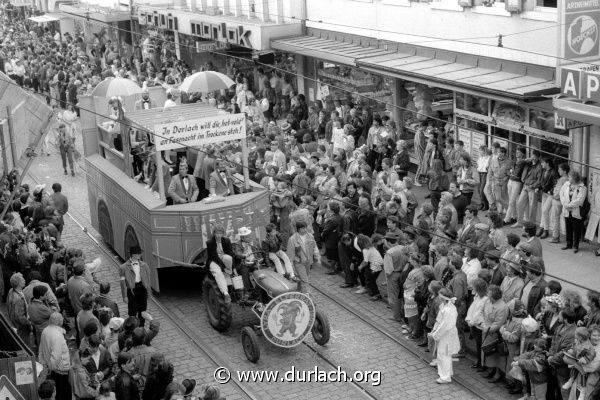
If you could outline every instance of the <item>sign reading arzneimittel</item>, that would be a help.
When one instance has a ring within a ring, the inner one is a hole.
[[[599,31],[600,23],[600,0],[565,0],[564,27],[564,58],[573,61],[578,61],[596,59],[600,56],[600,35]]]
[[[246,119],[244,114],[226,114],[199,119],[179,121],[154,125],[155,140],[157,151],[169,150],[179,148],[186,146],[199,146],[228,141],[246,139]]]

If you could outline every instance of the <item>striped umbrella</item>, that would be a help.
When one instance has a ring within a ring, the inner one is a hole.
[[[184,80],[179,87],[179,90],[189,93],[199,92],[204,93],[210,92],[222,89],[227,89],[234,85],[234,81],[224,74],[213,71],[205,71],[201,72],[197,72],[186,78]]]
[[[129,96],[142,93],[142,89],[132,80],[123,78],[106,78],[95,87],[91,94],[94,96],[101,97],[110,98],[114,96]]]

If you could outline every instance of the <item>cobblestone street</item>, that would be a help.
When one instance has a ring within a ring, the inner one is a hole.
[[[262,356],[258,364],[249,363],[244,356],[239,333],[242,326],[258,322],[251,312],[234,306],[234,323],[227,334],[218,333],[209,325],[198,289],[201,282],[188,283],[198,276],[193,272],[172,270],[181,278],[170,279],[157,299],[162,307],[150,302],[148,311],[161,322],[161,332],[152,344],[174,362],[177,379],[193,378],[203,383],[212,382],[215,364],[195,349],[189,334],[203,340],[231,371],[262,370],[285,372],[293,365],[299,371],[309,371],[317,367],[322,370],[331,370],[338,365],[350,374],[358,370],[381,370],[381,385],[376,388],[365,382],[360,386],[377,398],[388,399],[412,398],[417,399],[474,399],[478,397],[456,384],[448,385],[435,385],[436,370],[428,366],[425,353],[416,354],[410,352],[323,296],[314,292],[315,303],[328,315],[332,328],[332,340],[324,347],[317,346],[310,337],[306,341],[316,352],[305,345],[290,349],[277,348],[261,338]],[[34,160],[30,173],[35,182],[45,182],[48,187],[54,182],[63,183],[63,193],[69,198],[71,218],[66,218],[64,241],[82,248],[88,260],[99,257],[103,260],[99,274],[101,279],[112,283],[111,297],[119,301],[122,313],[127,307],[120,301],[118,276],[115,261],[121,262],[114,256],[110,259],[86,234],[77,223],[83,225],[92,236],[101,243],[100,235],[89,225],[89,210],[84,170],[81,161],[74,177],[61,175],[60,156],[52,153],[50,156],[40,155]],[[248,389],[260,399],[278,399],[285,398],[354,399],[371,398],[356,386],[340,383],[271,383],[258,382],[248,384]],[[338,278],[325,275],[322,271],[313,270],[313,279],[316,286],[339,298],[342,302],[368,316],[372,322],[386,331],[401,338],[399,326],[387,320],[388,312],[383,302],[372,303],[367,297],[348,293],[338,287]],[[482,390],[492,398],[499,399],[505,391],[493,394],[494,388],[478,376],[467,377],[466,362],[460,362],[458,369],[462,379]],[[230,383],[221,388],[228,399],[245,398],[239,389]],[[185,322],[183,326],[175,327],[164,311]]]

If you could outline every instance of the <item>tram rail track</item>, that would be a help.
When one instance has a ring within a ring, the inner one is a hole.
[[[210,345],[198,335],[193,332],[193,328],[185,321],[181,318],[177,317],[177,313],[169,307],[165,305],[157,298],[151,294],[149,299],[160,311],[176,328],[181,333],[209,360],[217,367],[226,367],[230,371],[235,371],[235,368],[229,365],[220,356],[210,349]],[[92,235],[85,224],[91,226],[91,221],[78,210],[71,206],[71,211],[67,212],[67,216],[74,222],[106,257],[110,259],[114,267],[118,269],[123,260],[111,249],[105,244]],[[232,372],[232,379],[230,380],[245,397],[250,400],[263,400],[243,382],[238,381]],[[365,398],[371,400],[378,400],[382,399],[370,390],[357,382],[352,381],[347,383],[351,385]],[[303,342],[304,347],[308,348],[314,354],[334,369],[338,367],[338,364],[328,358],[314,346],[308,343]],[[31,172],[27,172],[28,177],[38,184],[42,181]],[[79,164],[80,169],[85,172],[84,168]]]
[[[395,335],[379,325],[363,313],[349,306],[340,300],[337,296],[327,292],[319,285],[311,283],[310,286],[322,296],[354,316],[385,337],[399,345],[405,350],[420,360],[427,364],[431,361],[424,357],[423,353],[413,348],[401,340]],[[453,375],[453,382],[454,382],[472,394],[484,400],[496,400],[496,398],[489,395],[468,384],[462,376],[458,374]]]
[[[223,367],[228,367],[227,363],[211,350],[209,344],[189,329],[184,329],[185,323],[182,319],[177,317],[164,306],[152,293],[148,298],[174,326],[181,333],[211,362],[215,365],[216,368]],[[90,222],[86,217],[76,210],[75,212],[71,211],[67,212],[67,215],[86,235],[105,256],[110,259],[114,267],[118,269],[120,265],[120,257],[105,245],[96,239],[81,221]],[[264,400],[252,391],[248,385],[235,379],[229,380],[241,393],[246,398],[250,400]],[[41,180],[32,173],[28,172],[28,177],[35,182],[40,184]],[[79,219],[72,214],[78,214]]]

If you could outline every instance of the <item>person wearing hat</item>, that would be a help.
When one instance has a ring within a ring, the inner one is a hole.
[[[523,288],[525,284],[521,277],[522,273],[522,268],[519,262],[504,262],[506,274],[500,285],[503,295],[503,300],[508,304],[511,300],[520,298]]]
[[[120,350],[118,344],[118,338],[121,331],[124,323],[124,319],[119,317],[112,317],[109,321],[108,325],[109,333],[106,337],[104,343],[114,363],[117,361],[117,355]]]
[[[84,277],[85,267],[85,263],[81,262],[75,262],[73,265],[73,275],[67,282],[67,290],[69,299],[75,315],[76,315],[82,310],[81,297],[87,293],[92,293],[92,288]]]
[[[298,291],[304,293],[308,293],[309,272],[313,265],[321,265],[321,256],[313,236],[308,234],[306,222],[300,220],[296,222],[296,232],[288,238],[287,249],[288,257],[292,262],[296,276],[299,280],[298,285]]]
[[[520,298],[526,308],[529,315],[535,316],[541,310],[540,302],[544,294],[545,288],[547,286],[547,282],[544,278],[544,268],[541,260],[534,258],[525,265],[526,275],[527,276],[523,290]]]
[[[39,224],[45,217],[45,209],[47,205],[47,201],[44,197],[44,193],[46,186],[45,184],[39,184],[34,187],[33,194],[33,200],[32,204],[28,208],[28,214],[29,220],[27,225],[29,229],[36,230],[39,228]]]
[[[504,266],[500,262],[500,250],[493,249],[485,253],[486,266],[491,272],[491,277],[490,284],[500,286],[503,281],[506,274],[506,270]]]
[[[147,310],[147,301],[151,288],[150,281],[151,277],[149,265],[141,260],[142,254],[142,249],[138,246],[132,246],[130,249],[130,257],[126,262],[121,265],[119,270],[121,289],[123,301],[128,307],[128,315],[137,317],[139,321],[139,326],[143,327],[145,322],[142,313]]]

